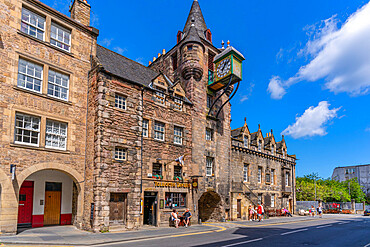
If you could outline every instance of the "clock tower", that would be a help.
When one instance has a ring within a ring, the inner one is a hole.
[[[180,83],[184,89],[187,97],[192,103],[192,109],[189,115],[192,122],[191,142],[192,146],[190,170],[192,179],[197,182],[197,189],[194,189],[193,200],[195,204],[191,210],[195,213],[194,218],[198,215],[203,222],[210,219],[219,220],[226,219],[230,208],[230,188],[231,180],[230,176],[231,130],[230,126],[231,118],[231,106],[229,102],[229,93],[225,92],[227,81],[232,75],[232,84],[241,80],[241,62],[245,59],[235,48],[229,47],[225,49],[215,47],[212,42],[212,33],[206,24],[198,1],[194,0],[183,30],[177,33],[177,44],[166,54],[159,56],[149,67],[163,73],[176,83]],[[209,114],[211,106],[219,115],[217,119]]]

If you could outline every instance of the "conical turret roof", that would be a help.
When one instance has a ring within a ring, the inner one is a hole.
[[[193,23],[195,27],[199,36],[203,38],[205,38],[205,32],[207,29],[206,23],[205,23],[204,19],[198,0],[194,0],[188,17],[184,28],[183,33],[188,33],[188,32],[192,26]]]

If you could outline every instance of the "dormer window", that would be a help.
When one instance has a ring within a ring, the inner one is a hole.
[[[159,87],[156,87],[155,97],[157,102],[163,104],[164,104],[165,100],[165,90]]]
[[[174,104],[174,109],[181,111],[182,109],[183,99],[182,101],[183,97],[176,94],[175,93]]]
[[[286,156],[285,149],[282,149],[283,157],[285,160]]]
[[[244,140],[243,138],[244,144],[244,148],[248,148],[248,136],[244,136]]]
[[[259,140],[258,145],[258,151],[261,152],[262,150],[262,142],[263,141]]]
[[[274,145],[271,145],[271,155],[274,155],[275,150],[273,149],[275,149]]]

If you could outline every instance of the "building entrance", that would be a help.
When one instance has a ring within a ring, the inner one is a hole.
[[[147,225],[151,225],[156,226],[157,224],[157,192],[144,192],[144,221],[143,223]]]
[[[242,213],[241,212],[241,199],[237,199],[237,218],[241,218]]]
[[[45,182],[45,197],[44,218],[44,225],[60,225],[61,203],[62,183],[49,182]]]
[[[110,218],[110,223],[115,224],[125,224],[127,211],[126,208],[127,202],[126,204],[127,198],[127,194],[123,193],[111,193],[110,196],[110,200],[109,205],[110,209],[110,213],[109,220]]]
[[[20,226],[31,226],[32,222],[32,218],[33,200],[33,191],[34,185],[33,181],[24,181],[20,189],[19,195],[18,224]]]

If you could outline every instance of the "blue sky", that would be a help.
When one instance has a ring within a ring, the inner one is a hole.
[[[273,129],[276,140],[280,140],[283,132],[287,143],[289,154],[297,154],[297,175],[301,176],[317,171],[321,177],[330,177],[334,167],[370,163],[370,96],[370,3],[362,0],[284,0],[280,1],[268,0],[236,0],[232,1],[210,0],[199,0],[208,27],[213,32],[213,44],[219,48],[222,40],[230,40],[232,45],[242,52],[246,58],[243,69],[243,80],[237,95],[232,101],[232,129],[243,125],[245,116],[251,132],[256,131],[259,123],[264,134]],[[183,28],[193,0],[175,0],[97,1],[89,0],[92,7],[92,25],[100,30],[99,43],[127,57],[147,65],[151,59],[164,49],[169,50],[175,45],[177,31]],[[67,15],[69,1],[55,0],[41,0]]]

